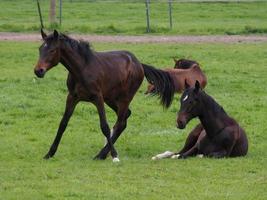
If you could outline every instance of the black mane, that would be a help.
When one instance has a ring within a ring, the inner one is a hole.
[[[88,42],[81,40],[77,40],[73,39],[68,36],[64,34],[60,34],[60,40],[64,41],[66,45],[67,44],[68,45],[75,51],[83,58],[84,58],[86,63],[89,63],[90,59],[93,55],[93,52],[89,43],[90,42]]]

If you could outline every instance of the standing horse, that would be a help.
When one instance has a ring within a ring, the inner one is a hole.
[[[39,49],[39,59],[34,70],[35,74],[40,78],[44,77],[46,72],[61,62],[69,72],[67,80],[68,94],[66,102],[65,112],[61,121],[55,138],[48,152],[44,158],[47,159],[54,156],[69,120],[78,102],[85,101],[93,103],[96,107],[99,115],[101,131],[106,138],[107,143],[99,153],[95,157],[95,159],[105,159],[110,150],[114,162],[119,161],[117,153],[113,145],[126,127],[127,123],[127,118],[132,114],[129,109],[129,105],[145,76],[148,81],[156,85],[156,93],[160,96],[162,105],[168,107],[171,103],[174,92],[172,80],[166,72],[154,68],[145,64],[141,64],[133,54],[127,51],[96,52],[90,49],[89,44],[83,41],[77,41],[63,34],[60,34],[55,30],[53,34],[47,35],[41,29],[41,34],[44,42]],[[111,132],[106,119],[104,104],[105,103],[115,111],[117,115],[117,120]]]
[[[197,79],[200,83],[200,85],[202,89],[205,88],[205,87],[207,83],[207,79],[205,75],[200,68],[198,64],[193,64],[190,68],[186,69],[176,69],[178,68],[172,69],[173,68],[162,69],[165,71],[169,74],[172,79],[174,84],[175,92],[180,93],[185,90],[185,84],[186,82],[189,86],[193,87]],[[149,83],[147,87],[147,91],[144,93],[147,94],[154,93],[155,91],[155,87],[153,84]]]
[[[248,149],[248,141],[245,132],[235,120],[229,116],[227,114],[221,106],[210,96],[200,89],[199,82],[195,82],[195,87],[191,88],[187,87],[181,98],[180,102],[181,104],[177,119],[177,127],[180,129],[184,129],[189,121],[197,116],[201,123],[196,126],[190,133],[182,150],[176,154],[168,151],[162,154],[159,154],[151,159],[159,159],[167,157],[178,158],[186,158],[190,156],[201,155],[218,158],[229,157],[246,156]]]

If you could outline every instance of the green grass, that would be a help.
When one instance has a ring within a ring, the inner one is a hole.
[[[0,199],[123,199],[229,199],[241,199],[245,200],[266,199],[267,173],[266,169],[267,163],[267,137],[266,133],[267,93],[266,84],[267,70],[266,66],[267,56],[266,43],[244,44],[189,44],[185,45],[155,44],[92,44],[96,50],[126,49],[132,51],[143,62],[159,66],[173,66],[172,56],[189,57],[200,62],[208,78],[207,92],[215,98],[224,107],[227,112],[239,121],[246,131],[249,139],[249,154],[243,158],[221,159],[222,160],[192,158],[185,160],[171,160],[151,161],[151,157],[160,152],[179,149],[183,146],[186,136],[198,120],[191,121],[185,130],[179,130],[175,128],[175,120],[178,107],[178,94],[170,109],[164,111],[156,98],[144,96],[145,81],[131,104],[132,115],[128,121],[128,126],[124,133],[116,144],[121,160],[120,164],[113,164],[110,158],[104,161],[93,161],[92,159],[102,147],[104,138],[100,130],[96,109],[93,105],[85,103],[79,104],[69,124],[55,157],[48,161],[41,159],[47,151],[53,139],[64,109],[65,99],[67,93],[65,83],[67,72],[62,66],[58,66],[47,73],[45,79],[36,79],[33,73],[33,69],[38,57],[38,43],[14,42],[0,42],[0,66],[1,70],[0,81],[0,193]],[[115,115],[107,108],[107,114],[111,126],[115,122]]]
[[[151,24],[151,34],[158,34],[181,35],[188,34],[192,35],[233,34],[262,34],[267,33],[267,2],[259,2],[203,3],[173,3],[173,29],[169,30],[168,4],[161,1],[152,1],[150,6],[151,16],[150,20]],[[82,1],[77,2],[63,1],[63,22],[61,27],[55,24],[50,26],[48,21],[49,5],[49,1],[40,1],[42,9],[45,27],[49,29],[60,28],[61,31],[84,33],[105,34],[132,34],[136,35],[145,34],[146,30],[146,24],[145,5],[143,1],[136,3],[129,1],[104,1],[90,2]],[[39,31],[40,27],[39,18],[37,10],[36,1],[30,0],[0,0],[0,6],[3,8],[0,13],[0,31],[21,32],[32,32]]]

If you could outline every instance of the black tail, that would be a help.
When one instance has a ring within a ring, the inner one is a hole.
[[[161,99],[161,103],[164,107],[168,108],[171,104],[173,99],[174,93],[174,84],[172,79],[168,73],[164,71],[160,70],[148,65],[144,64],[142,64],[147,81],[155,86],[155,94],[159,95],[160,99]]]

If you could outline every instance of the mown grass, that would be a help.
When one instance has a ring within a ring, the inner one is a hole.
[[[131,104],[132,115],[128,121],[128,126],[124,133],[116,144],[121,160],[120,164],[113,164],[110,158],[104,161],[93,161],[92,159],[102,147],[104,140],[99,127],[98,117],[95,107],[90,104],[84,103],[79,104],[69,124],[55,157],[49,161],[41,159],[47,151],[53,139],[64,109],[65,99],[67,93],[65,83],[67,72],[62,66],[57,66],[48,73],[44,79],[36,79],[33,73],[33,68],[38,56],[38,43],[14,42],[0,42],[0,67],[1,71],[0,86],[0,199],[144,199],[254,199],[266,199],[267,173],[266,133],[267,93],[266,84],[267,70],[266,66],[267,56],[266,44],[173,44],[92,44],[96,50],[126,49],[132,51],[143,62],[159,66],[172,66],[172,56],[188,57],[199,61],[208,77],[208,83],[206,91],[221,103],[228,113],[237,119],[246,131],[249,139],[249,152],[246,157],[220,160],[192,158],[185,160],[163,160],[154,162],[149,158],[158,153],[167,150],[175,150],[181,148],[189,131],[199,121],[193,120],[184,131],[175,128],[175,121],[179,95],[177,95],[171,108],[165,111],[161,107],[157,99],[144,96],[145,81]],[[110,125],[114,123],[115,115],[107,108],[107,113]]]
[[[152,34],[168,34],[172,35],[177,34],[203,35],[222,34],[262,34],[267,33],[267,2],[257,2],[201,3],[183,3],[173,2],[173,29],[169,30],[169,25],[168,6],[167,2],[159,1],[151,1],[150,9],[151,15],[150,21]],[[49,5],[49,1],[40,1],[44,20],[45,27],[49,29],[59,28],[64,31],[83,33],[106,34],[146,34],[146,23],[145,6],[144,1],[135,2],[131,1],[73,1],[73,4],[69,1],[63,1],[63,19],[61,28],[56,24],[50,25],[48,21]],[[5,0],[1,0],[0,5],[3,8],[0,13],[0,31],[21,32],[32,32],[40,29],[40,24],[37,10],[36,1],[28,0],[15,0],[11,1]],[[57,12],[59,16],[59,9],[57,6]]]

